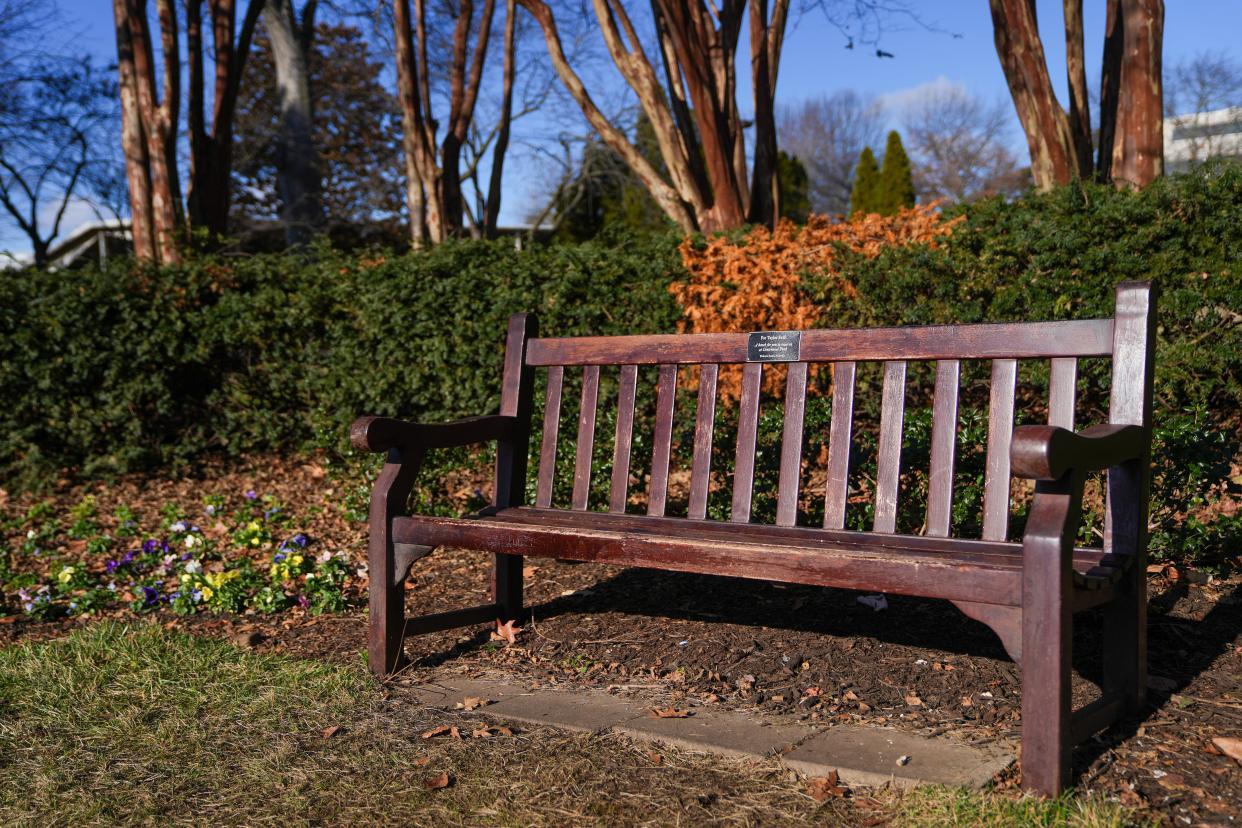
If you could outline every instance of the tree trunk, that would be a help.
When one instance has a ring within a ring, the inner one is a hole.
[[[1079,169],[1074,150],[1074,140],[1067,115],[1057,100],[1049,76],[1045,54],[1037,25],[1034,0],[989,0],[993,22],[995,45],[1030,151],[1032,177],[1037,188],[1043,190],[1069,182]]]
[[[485,238],[492,239],[498,237],[498,220],[501,203],[503,167],[508,147],[512,114],[513,87],[515,70],[515,37],[516,9],[515,0],[507,0],[503,52],[503,87],[500,119],[493,154],[483,228]]]
[[[1116,138],[1117,118],[1121,86],[1121,60],[1124,43],[1124,37],[1119,0],[1107,0],[1106,9],[1105,34],[1101,70],[1100,123],[1097,147],[1098,151],[1096,169],[1098,178],[1104,182],[1112,179],[1113,146]]]
[[[1164,0],[1120,0],[1120,25],[1123,41],[1120,58],[1119,83],[1121,91],[1117,103],[1115,136],[1111,148],[1111,178],[1119,186],[1142,187],[1163,174],[1163,123],[1162,44],[1164,16]]]
[[[1092,174],[1092,135],[1086,73],[1082,0],[1064,0],[1064,9],[1066,44],[1066,65],[1070,104],[1069,115],[1069,125],[1077,158],[1077,175],[1084,180]]]
[[[300,23],[296,18],[291,0],[267,0],[265,17],[272,53],[280,102],[280,124],[277,153],[277,185],[281,200],[281,217],[289,246],[300,246],[310,241],[323,225],[322,186],[313,135],[313,118],[308,65],[308,54],[313,39],[315,4],[314,0],[305,5]]]
[[[156,259],[151,202],[149,171],[150,167],[137,92],[137,72],[135,64],[135,49],[129,18],[129,0],[113,0],[114,21],[117,44],[119,84],[122,124],[122,146],[125,158],[131,217],[131,235],[136,258],[152,261]]]
[[[178,245],[181,221],[180,190],[176,160],[176,130],[179,113],[181,66],[175,10],[172,0],[157,0],[156,4],[161,36],[163,79],[162,100],[156,91],[156,68],[145,0],[126,0],[126,16],[130,31],[138,106],[146,149],[154,249],[159,263],[170,264],[179,261]]]
[[[776,82],[789,0],[776,0],[770,19],[767,0],[750,0],[749,14],[755,137],[754,159],[748,216],[750,223],[774,225],[781,211],[777,163],[778,154],[774,102]]]
[[[235,0],[207,0],[211,20],[215,82],[210,131],[205,120],[205,86],[201,25],[202,0],[188,0],[187,5],[186,39],[189,62],[189,101],[190,179],[187,191],[187,206],[191,227],[205,229],[214,241],[226,235],[230,207],[234,116],[240,83],[250,51],[251,43],[263,0],[250,0],[236,44],[234,40]]]

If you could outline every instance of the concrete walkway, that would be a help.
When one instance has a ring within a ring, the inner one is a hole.
[[[699,752],[760,758],[782,753],[784,764],[809,776],[823,776],[836,769],[843,784],[853,786],[876,786],[888,783],[903,786],[931,783],[980,788],[1014,761],[1013,755],[993,746],[966,746],[940,738],[925,738],[890,728],[793,724],[770,725],[742,712],[691,707],[687,717],[655,717],[651,708],[596,690],[531,689],[513,684],[455,678],[409,688],[420,703],[433,708],[458,711],[468,698],[472,704],[483,702],[472,711],[499,720],[544,725],[573,731],[620,733],[637,740],[664,743]]]

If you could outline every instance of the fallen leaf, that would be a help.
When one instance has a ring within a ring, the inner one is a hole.
[[[471,738],[491,738],[493,735],[491,727],[483,726],[471,732]]]
[[[844,694],[843,699],[851,701],[857,701],[860,699],[851,689]]]
[[[423,783],[424,788],[428,790],[437,790],[446,788],[450,786],[452,781],[451,778],[447,772],[443,772],[438,775],[425,779]]]
[[[327,739],[331,738],[341,731],[341,727],[337,725],[333,725],[323,729],[321,732],[322,738]]]
[[[905,695],[904,699],[906,703],[912,706],[918,707],[923,705],[921,698],[914,693]]]
[[[662,765],[664,758],[661,754],[650,749],[647,753],[647,757],[652,764],[657,766]]]
[[[969,707],[973,706],[973,699],[969,696],[963,696],[960,701],[962,707]]]
[[[421,734],[421,739],[428,739],[449,733],[457,728],[453,728],[448,725],[442,725],[431,729]]]
[[[823,802],[831,798],[837,798],[844,797],[849,790],[839,784],[839,775],[836,770],[832,770],[825,777],[814,777],[807,781],[807,794],[817,802]]]
[[[1240,764],[1242,764],[1242,739],[1230,737],[1216,737],[1211,741],[1218,749]]]
[[[430,757],[425,755],[424,757],[420,757],[415,760],[414,763],[416,767],[423,767],[430,763]]]
[[[822,692],[821,688],[817,686],[805,688],[803,695],[809,698],[815,698],[821,696]]]
[[[516,621],[512,619],[503,623],[498,620],[496,622],[497,629],[491,634],[490,638],[494,641],[503,640],[511,644],[516,642],[516,636],[520,633],[521,629],[515,626]]]
[[[648,715],[653,718],[659,718],[663,719],[670,718],[687,718],[693,715],[691,711],[684,709],[678,709],[671,706],[664,709],[652,708]]]
[[[508,727],[505,726],[495,727],[495,729],[498,735],[512,737],[514,732]]]
[[[466,696],[462,702],[459,702],[455,705],[456,709],[461,709],[467,711],[472,711],[480,707],[492,704],[493,700],[488,699],[481,697],[476,697]]]

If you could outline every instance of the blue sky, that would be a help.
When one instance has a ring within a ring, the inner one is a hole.
[[[893,101],[917,97],[920,87],[931,84],[956,83],[986,98],[1008,102],[1008,94],[993,46],[990,16],[986,0],[911,0],[910,7],[937,32],[912,23],[898,21],[884,32],[881,46],[896,57],[879,60],[871,47],[860,44],[848,51],[842,34],[828,24],[820,10],[792,15],[778,82],[778,103],[788,103],[848,88]],[[1242,0],[1166,0],[1165,63],[1170,65],[1204,50],[1230,53],[1242,59],[1238,38],[1242,30]],[[74,48],[91,52],[106,61],[116,59],[111,4],[102,0],[62,0],[61,7],[69,23],[65,30]],[[509,166],[502,222],[518,222],[532,208],[531,201],[544,185],[535,171],[536,165],[516,164]],[[1065,102],[1064,51],[1060,0],[1038,0],[1039,19],[1052,76]],[[1097,83],[1104,22],[1104,0],[1085,0],[1088,81]],[[1010,139],[1022,158],[1026,152],[1015,117]],[[0,245],[24,246],[0,229]]]

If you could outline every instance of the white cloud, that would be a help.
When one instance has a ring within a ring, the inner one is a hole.
[[[944,92],[959,91],[968,91],[964,84],[951,80],[942,74],[934,80],[911,87],[882,94],[877,97],[877,103],[882,106],[890,118],[898,117],[904,109],[930,95]]]

